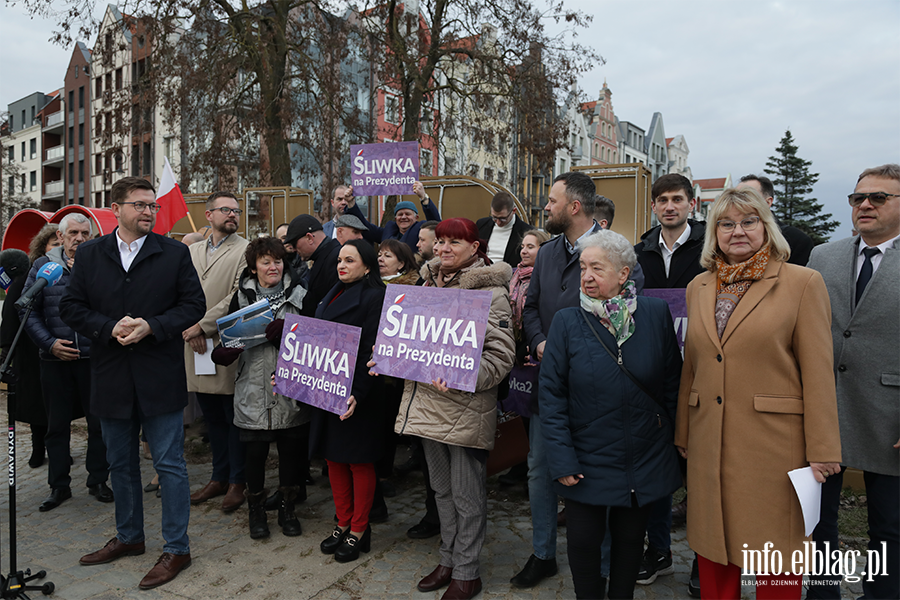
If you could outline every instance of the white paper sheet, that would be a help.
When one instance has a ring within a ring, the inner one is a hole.
[[[815,480],[811,467],[805,467],[788,472],[801,506],[805,527],[805,536],[811,536],[820,518],[821,496],[822,484]]]
[[[216,375],[216,366],[212,361],[211,354],[213,346],[212,338],[205,338],[207,350],[203,355],[194,352],[195,375]]]

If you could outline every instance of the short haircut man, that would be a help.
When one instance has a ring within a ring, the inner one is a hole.
[[[165,543],[163,554],[139,585],[143,589],[154,588],[170,581],[191,562],[187,529],[190,512],[190,491],[184,455],[183,411],[187,402],[182,331],[201,320],[205,310],[205,298],[187,246],[152,232],[158,210],[153,186],[142,178],[126,177],[114,183],[111,191],[112,209],[119,223],[115,232],[84,243],[78,250],[77,264],[59,306],[62,321],[92,341],[91,380],[91,409],[100,419],[115,497],[117,535],[100,550],[80,558],[83,565],[101,564],[145,552],[141,478],[139,470],[139,430],[144,429],[162,489],[162,526]]]
[[[611,229],[615,213],[615,205],[611,199],[601,195],[597,195],[595,201],[594,217],[603,229]]]
[[[882,570],[862,580],[863,598],[900,598],[900,545],[897,538],[900,525],[900,433],[900,405],[898,401],[900,353],[900,173],[900,164],[887,164],[863,171],[849,200],[853,225],[860,235],[817,246],[812,252],[808,267],[821,272],[830,296],[837,400],[840,422],[842,465],[863,471],[867,499],[869,550],[880,555]],[[812,537],[819,549],[828,541],[833,549],[838,547],[838,514],[843,473],[829,475],[822,487],[821,517]],[[809,598],[840,598],[839,576],[828,585],[823,577],[811,578]]]
[[[188,391],[195,392],[206,422],[213,459],[213,468],[210,481],[203,487],[191,495],[191,504],[198,504],[224,494],[221,510],[226,513],[232,512],[243,504],[245,487],[244,466],[245,445],[240,442],[238,429],[234,424],[234,385],[238,365],[217,365],[215,374],[197,375],[194,362],[199,355],[204,355],[220,342],[216,320],[226,315],[245,266],[244,253],[248,242],[236,234],[241,211],[236,195],[226,191],[217,191],[210,195],[206,204],[206,216],[212,232],[209,238],[190,247],[191,260],[200,279],[206,301],[206,312],[199,321],[181,333],[185,343],[185,360]]]
[[[364,224],[355,216],[348,214],[343,214],[334,220],[335,226],[335,239],[342,245],[352,239],[363,239],[364,233],[368,230]]]
[[[515,269],[521,260],[521,246],[525,233],[535,228],[518,217],[514,196],[506,191],[500,191],[493,196],[490,209],[490,216],[479,219],[476,224],[481,238],[487,242],[486,253],[492,262],[504,261]]]
[[[434,256],[434,247],[436,235],[435,231],[438,221],[425,221],[420,228],[418,237],[417,248],[417,254],[425,261],[431,260]]]
[[[318,304],[338,281],[337,268],[337,259],[341,246],[337,240],[326,236],[318,219],[308,214],[303,214],[296,217],[291,221],[285,240],[296,248],[298,257],[305,261],[312,261],[312,266],[308,272],[308,291],[303,300],[302,316],[314,317]]]
[[[92,341],[74,331],[59,319],[59,305],[71,277],[77,249],[92,237],[91,219],[81,213],[69,213],[60,221],[56,236],[61,243],[35,262],[28,274],[25,290],[34,284],[41,269],[51,263],[59,264],[63,274],[55,285],[44,288],[34,299],[32,312],[25,324],[26,331],[39,349],[40,361],[40,378],[47,415],[47,427],[44,439],[49,461],[47,477],[51,492],[38,508],[41,513],[53,510],[72,495],[70,487],[70,437],[71,423],[76,412],[84,412],[88,427],[88,445],[85,465],[88,471],[87,486],[90,494],[102,502],[113,502],[113,493],[106,484],[109,468],[99,420],[90,410],[91,382],[90,358]]]
[[[779,222],[776,215],[776,222],[780,228],[791,249],[791,254],[788,260],[789,263],[804,266],[808,263],[814,243],[810,237],[799,228]],[[760,192],[771,209],[774,202],[774,185],[768,177],[749,174],[742,177],[737,187],[751,187]]]

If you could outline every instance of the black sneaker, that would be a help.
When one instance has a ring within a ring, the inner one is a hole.
[[[696,554],[695,555],[692,564],[688,588],[690,596],[694,598],[701,598],[700,582],[698,560]]]
[[[643,585],[651,585],[660,575],[670,575],[674,573],[671,550],[664,555],[655,549],[652,545],[648,545],[643,557],[636,583]]]

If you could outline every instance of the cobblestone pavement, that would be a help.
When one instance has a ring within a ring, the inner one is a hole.
[[[126,557],[106,565],[87,567],[77,564],[83,554],[98,549],[115,534],[113,504],[101,504],[88,494],[85,485],[83,420],[73,434],[73,497],[51,512],[40,513],[37,508],[47,493],[47,465],[32,470],[26,463],[30,454],[30,433],[27,426],[20,427],[17,440],[18,456],[18,568],[45,569],[56,588],[52,599],[201,599],[214,598],[343,600],[393,598],[440,599],[441,591],[425,594],[417,592],[414,585],[438,563],[438,538],[412,541],[404,536],[407,528],[417,523],[425,506],[421,475],[417,472],[398,482],[399,496],[387,500],[392,515],[386,523],[373,525],[372,551],[353,563],[341,564],[319,552],[318,545],[333,529],[333,505],[327,481],[315,467],[316,483],[308,488],[309,498],[297,511],[304,528],[302,537],[283,537],[272,513],[268,513],[272,535],[266,540],[252,541],[246,531],[247,506],[227,516],[218,509],[220,498],[192,508],[189,532],[193,564],[171,583],[151,591],[140,591],[137,585],[162,551],[160,531],[160,500],[152,493],[143,495],[147,552],[144,556]],[[528,502],[523,489],[501,489],[495,478],[489,479],[489,524],[482,559],[483,598],[548,599],[575,598],[567,559],[564,528],[560,530],[558,553],[560,574],[529,590],[513,590],[508,581],[529,558],[531,530]],[[675,575],[661,577],[651,586],[636,586],[635,599],[686,598],[691,556],[683,527],[672,530]],[[3,573],[8,573],[8,497],[4,489],[0,499],[0,551]],[[210,464],[189,464],[188,469],[193,491],[207,483]],[[150,460],[141,460],[145,483],[153,477]],[[859,583],[844,591],[845,597],[856,598],[860,590]],[[744,598],[752,598],[752,588],[744,587]],[[275,485],[274,471],[270,471],[269,487]]]

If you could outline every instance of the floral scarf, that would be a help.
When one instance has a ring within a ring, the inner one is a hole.
[[[580,291],[581,308],[595,315],[612,335],[616,338],[617,346],[621,347],[624,343],[634,332],[635,328],[633,316],[637,309],[636,289],[634,281],[629,279],[618,296],[605,300],[592,298]]]
[[[514,331],[518,332],[522,329],[524,305],[533,270],[533,266],[517,268],[513,274],[510,283],[510,297],[512,308]]]
[[[728,264],[720,257],[716,256],[717,274],[717,299],[715,307],[715,316],[718,336],[721,339],[731,315],[739,302],[749,289],[753,282],[762,279],[770,257],[768,248],[764,248],[745,261],[734,264]]]

